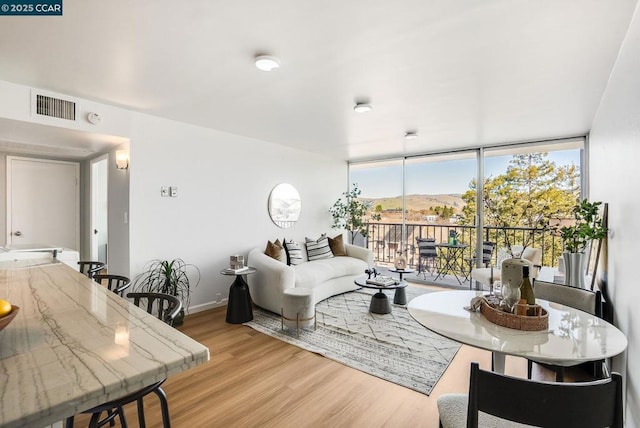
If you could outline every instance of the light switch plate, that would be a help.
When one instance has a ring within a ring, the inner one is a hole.
[[[173,197],[177,197],[177,194],[178,190],[176,186],[172,186],[169,188],[170,196]]]
[[[161,189],[161,196],[164,197],[168,197],[169,195],[169,187],[167,186],[162,186]]]

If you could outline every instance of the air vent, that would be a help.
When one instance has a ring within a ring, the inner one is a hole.
[[[74,102],[51,97],[42,95],[37,95],[36,104],[36,113],[40,115],[75,121],[76,109],[76,103]]]

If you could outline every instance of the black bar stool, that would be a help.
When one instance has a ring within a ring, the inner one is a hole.
[[[78,261],[79,268],[79,272],[87,276],[91,279],[93,279],[93,276],[107,266],[105,263],[97,261]]]
[[[93,280],[101,285],[106,279],[107,283],[107,288],[111,291],[123,297],[124,297],[124,291],[128,289],[131,285],[131,280],[127,277],[119,275],[105,274],[96,274],[93,276]]]
[[[137,402],[139,427],[146,427],[144,412],[143,398],[150,393],[155,393],[160,402],[163,421],[163,428],[170,428],[170,418],[166,394],[160,385],[167,379],[163,379],[155,383],[135,392],[85,411],[83,413],[92,415],[88,428],[98,428],[107,424],[114,425],[117,416],[122,427],[127,427],[124,406],[135,401]],[[135,305],[141,307],[151,314],[156,314],[158,318],[169,325],[173,325],[173,321],[182,308],[182,303],[176,296],[160,293],[128,293],[126,298],[133,298]],[[74,422],[74,416],[66,418],[65,428],[73,428]],[[99,418],[103,412],[108,413],[104,419]]]

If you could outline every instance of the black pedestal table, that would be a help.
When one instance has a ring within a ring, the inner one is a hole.
[[[249,289],[247,284],[243,278],[243,275],[251,274],[256,272],[256,269],[250,267],[240,272],[231,272],[223,269],[220,273],[224,275],[235,275],[236,277],[234,281],[230,287],[227,307],[226,322],[234,324],[240,324],[253,320],[252,304]]]

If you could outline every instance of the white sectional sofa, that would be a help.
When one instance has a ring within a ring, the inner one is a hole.
[[[252,300],[256,305],[280,315],[282,304],[282,294],[286,288],[300,287],[312,289],[314,304],[334,295],[358,289],[354,282],[354,278],[365,274],[365,270],[373,265],[373,252],[368,249],[352,245],[345,244],[347,256],[338,256],[320,260],[308,261],[305,250],[303,253],[304,263],[292,266],[265,255],[263,248],[254,248],[249,252],[247,265],[257,269],[257,273],[247,276]]]

